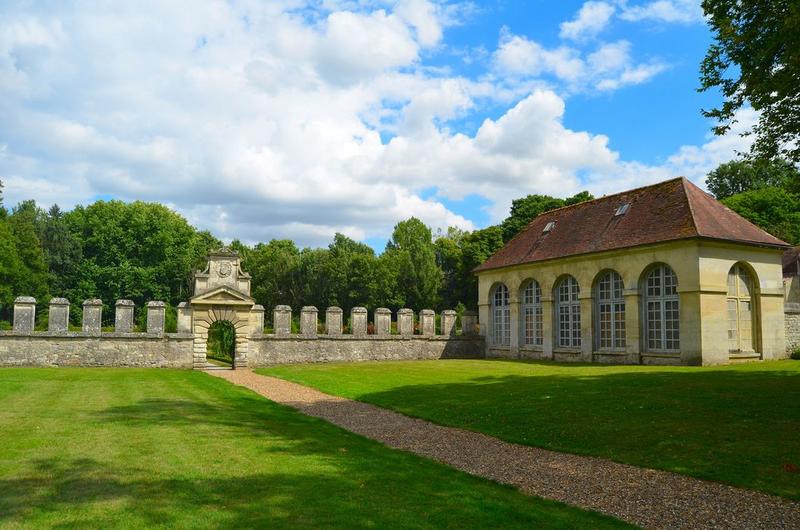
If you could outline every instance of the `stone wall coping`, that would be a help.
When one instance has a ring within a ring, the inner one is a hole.
[[[328,313],[343,313],[343,309],[337,306],[330,306],[332,307],[328,307],[326,311]]]
[[[161,301],[150,301],[146,304],[148,308],[161,308],[166,307],[166,306],[165,302]]]
[[[413,310],[409,308],[400,308],[402,309],[398,309],[397,314],[413,314]]]
[[[88,338],[95,339],[168,339],[185,340],[194,339],[193,333],[166,333],[162,334],[158,333],[134,332],[103,332],[99,335],[93,332],[75,331],[35,331],[29,334],[21,334],[14,331],[0,331],[0,337],[29,338],[67,338],[84,339]]]
[[[420,311],[420,315],[435,315],[435,311],[430,309],[424,309]]]
[[[265,310],[264,306],[257,304],[251,308],[251,311],[256,312],[265,312]]]
[[[49,303],[49,305],[54,306],[52,305],[59,306],[69,306],[70,304],[69,300],[65,298],[52,298]]]
[[[35,304],[37,300],[33,297],[29,296],[19,296],[14,300],[14,304]]]
[[[184,308],[189,306],[190,305],[186,302],[180,302],[177,306],[177,308]]]
[[[124,299],[119,299],[121,300],[117,300],[115,305],[118,307],[124,306],[125,307],[131,307],[135,306],[134,302],[132,300]]]
[[[102,300],[98,299],[88,299],[84,301],[82,305],[85,307],[88,306],[102,306],[103,304]]]
[[[364,307],[354,307],[351,309],[351,313],[362,313],[366,314],[367,313],[367,309]]]
[[[391,310],[387,308],[378,308],[376,309],[375,310],[375,314],[387,314],[391,315]]]
[[[287,305],[278,305],[273,309],[276,311],[280,311],[291,312],[291,307]]]
[[[784,312],[786,313],[795,314],[800,313],[800,303],[785,303],[784,306]]]
[[[481,342],[485,339],[478,335],[459,335],[455,336],[443,335],[365,335],[339,334],[333,335],[321,334],[311,337],[300,334],[285,335],[267,334],[254,334],[249,336],[249,340],[275,340],[284,341],[288,340],[303,341],[333,340],[337,341],[388,340],[401,340],[406,341],[411,340],[434,341],[472,341]]]
[[[301,312],[318,312],[318,309],[314,306],[304,306],[301,308]]]
[[[450,309],[446,309],[441,312],[442,315],[457,315],[457,312],[454,310]]]

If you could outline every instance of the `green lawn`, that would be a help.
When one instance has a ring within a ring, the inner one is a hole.
[[[311,386],[333,394],[357,399],[442,424],[483,432],[513,442],[581,454],[594,455],[645,467],[665,469],[800,500],[800,361],[754,363],[721,367],[656,367],[583,365],[509,361],[457,361],[453,360],[283,366],[259,371]]]
[[[617,528],[624,525],[612,519],[520,494],[514,490],[381,445],[262,398],[202,372],[124,369],[0,369],[0,527],[128,528],[145,527],[193,528],[308,527],[358,528],[491,527]]]

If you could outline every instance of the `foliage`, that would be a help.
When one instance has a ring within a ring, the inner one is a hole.
[[[722,201],[725,205],[747,219],[779,238],[791,244],[800,244],[800,195],[791,193],[782,188],[769,187],[744,192],[727,198]]]
[[[235,353],[235,348],[236,332],[234,327],[230,322],[224,321],[216,321],[210,326],[208,334],[207,348],[208,356],[216,359],[232,363]]]
[[[791,353],[791,359],[796,360],[800,360],[800,347],[796,347]]]
[[[759,159],[757,160],[744,160],[732,161],[722,164],[708,174],[706,182],[709,191],[719,200],[741,193],[767,187],[779,187],[788,189],[800,193],[800,172],[790,163],[784,160],[773,161]]]
[[[433,242],[431,229],[414,216],[406,221],[402,221],[395,226],[390,240],[385,251],[386,259],[394,262],[394,267],[398,271],[397,282],[397,288],[402,295],[406,306],[417,309],[437,307],[439,294],[442,283],[442,273],[436,263],[436,249]]]
[[[611,459],[643,467],[663,469],[800,500],[800,474],[788,471],[800,465],[800,437],[796,436],[800,413],[800,363],[786,361],[707,367],[610,366],[498,361],[409,361],[403,362],[297,365],[257,370],[261,373],[281,377],[337,395],[355,399],[444,425],[469,429],[521,444]]]
[[[794,0],[704,0],[702,4],[705,16],[716,40],[710,45],[701,67],[701,91],[718,88],[725,99],[720,107],[704,112],[705,116],[713,118],[719,123],[714,129],[716,134],[724,134],[729,130],[736,112],[748,104],[759,113],[759,120],[753,131],[756,137],[750,153],[766,160],[782,156],[800,163],[800,36],[800,4]]]

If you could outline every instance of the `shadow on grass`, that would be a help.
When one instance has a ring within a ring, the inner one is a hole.
[[[613,367],[588,374],[553,374],[554,363],[528,363],[548,368],[547,374],[489,376],[477,376],[467,382],[406,385],[384,391],[361,394],[359,400],[443,424],[482,432],[513,442],[581,454],[599,456],[637,465],[670,470],[793,498],[800,499],[800,372],[774,369],[615,372]]]

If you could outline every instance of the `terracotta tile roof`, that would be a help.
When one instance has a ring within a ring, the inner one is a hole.
[[[667,181],[546,212],[535,218],[528,226],[473,272],[478,272],[503,267],[570,256],[675,240],[699,237],[786,248],[788,244],[762,230],[726,207],[683,177]],[[617,208],[625,204],[631,204],[625,215],[615,215]],[[543,231],[550,221],[556,223],[550,232]]]
[[[782,260],[783,264],[783,276],[785,277],[800,276],[800,246],[796,246],[788,249],[784,252]]]

